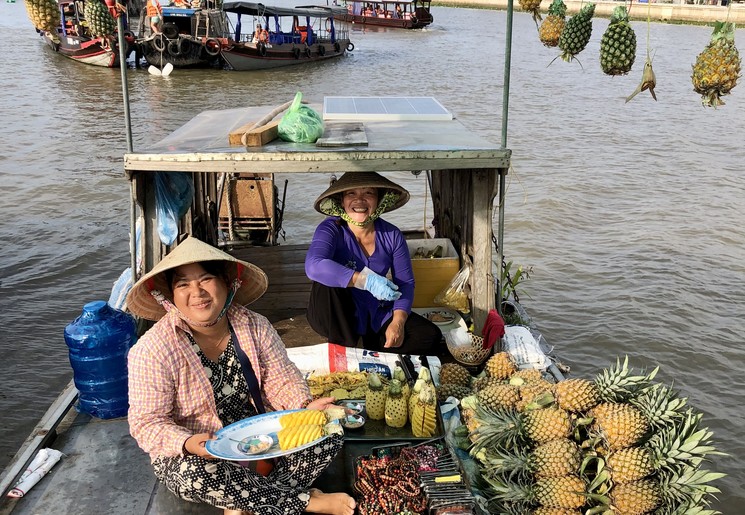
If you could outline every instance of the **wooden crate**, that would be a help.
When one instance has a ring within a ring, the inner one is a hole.
[[[434,297],[447,286],[460,269],[459,257],[450,239],[446,238],[435,238],[431,239],[411,239],[406,241],[412,260],[412,264],[415,280],[415,290],[413,307],[430,307],[435,306]],[[443,258],[414,258],[417,249],[421,247],[426,253],[434,249],[440,244],[443,248]]]

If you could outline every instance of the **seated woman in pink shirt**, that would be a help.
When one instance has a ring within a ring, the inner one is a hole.
[[[177,496],[191,502],[204,503],[224,509],[226,513],[278,514],[322,513],[336,515],[354,515],[355,501],[345,493],[325,493],[309,487],[332,461],[343,446],[342,435],[335,434],[313,446],[282,457],[273,465],[252,461],[252,469],[233,462],[216,459],[206,451],[205,444],[222,427],[262,412],[301,408],[324,409],[334,398],[313,399],[303,376],[288,357],[280,337],[266,318],[243,307],[261,296],[267,288],[267,277],[261,269],[191,237],[178,246],[134,285],[127,298],[128,309],[136,315],[157,322],[133,347],[128,355],[130,432],[143,450],[149,453],[156,477]]]

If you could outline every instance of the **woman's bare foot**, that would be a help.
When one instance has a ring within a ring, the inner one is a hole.
[[[354,515],[354,511],[356,506],[356,502],[352,497],[345,493],[325,493],[317,489],[310,489],[310,499],[306,511],[310,513],[316,513],[330,515]]]

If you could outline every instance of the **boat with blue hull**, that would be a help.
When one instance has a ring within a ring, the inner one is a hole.
[[[341,56],[355,48],[350,40],[348,24],[343,21],[342,16],[346,11],[342,8],[322,6],[307,6],[290,8],[267,6],[263,4],[243,1],[231,1],[223,3],[223,12],[237,16],[237,21],[232,37],[221,51],[222,57],[232,69],[242,71],[275,68],[322,61]]]

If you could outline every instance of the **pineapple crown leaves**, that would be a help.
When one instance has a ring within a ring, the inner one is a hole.
[[[563,0],[554,0],[549,7],[548,12],[549,15],[553,15],[563,19],[566,15],[567,7]]]
[[[638,408],[644,415],[653,428],[660,428],[668,425],[673,424],[683,416],[682,410],[687,403],[687,398],[678,397],[676,392],[671,388],[660,383],[656,383],[645,389],[636,397],[629,400],[629,403]]]
[[[472,434],[475,439],[471,454],[476,455],[481,449],[499,447],[506,449],[512,449],[530,446],[531,440],[526,436],[521,416],[516,411],[502,408],[494,410],[478,405],[475,417],[481,424]]]
[[[708,483],[726,477],[725,473],[717,473],[691,466],[683,466],[676,469],[661,471],[657,478],[660,486],[659,490],[663,498],[663,504],[671,507],[688,504],[698,505],[707,502],[704,496],[719,493],[720,489]]]
[[[721,22],[715,22],[710,42],[714,44],[722,42],[726,44],[734,44],[735,32],[735,23]]]
[[[531,465],[531,456],[530,452],[523,448],[517,449],[511,452],[496,448],[491,449],[486,449],[483,462],[490,474],[496,474],[503,475],[510,481],[524,482],[528,481],[532,478]]]
[[[646,444],[652,451],[655,457],[655,467],[662,470],[674,468],[682,464],[698,467],[707,455],[726,455],[710,444],[713,433],[706,428],[699,429],[699,424],[702,417],[702,413],[695,413],[689,409],[680,423],[666,427],[652,435]]]
[[[626,356],[622,365],[618,357],[615,366],[604,370],[596,376],[595,382],[600,392],[601,399],[607,402],[625,402],[636,395],[645,388],[649,386],[660,368],[657,367],[647,374],[637,375],[634,376],[630,375],[633,369],[628,367],[628,356]]]
[[[622,22],[628,22],[629,18],[628,11],[624,5],[619,5],[614,8],[612,14],[610,18],[610,24],[614,24]]]

